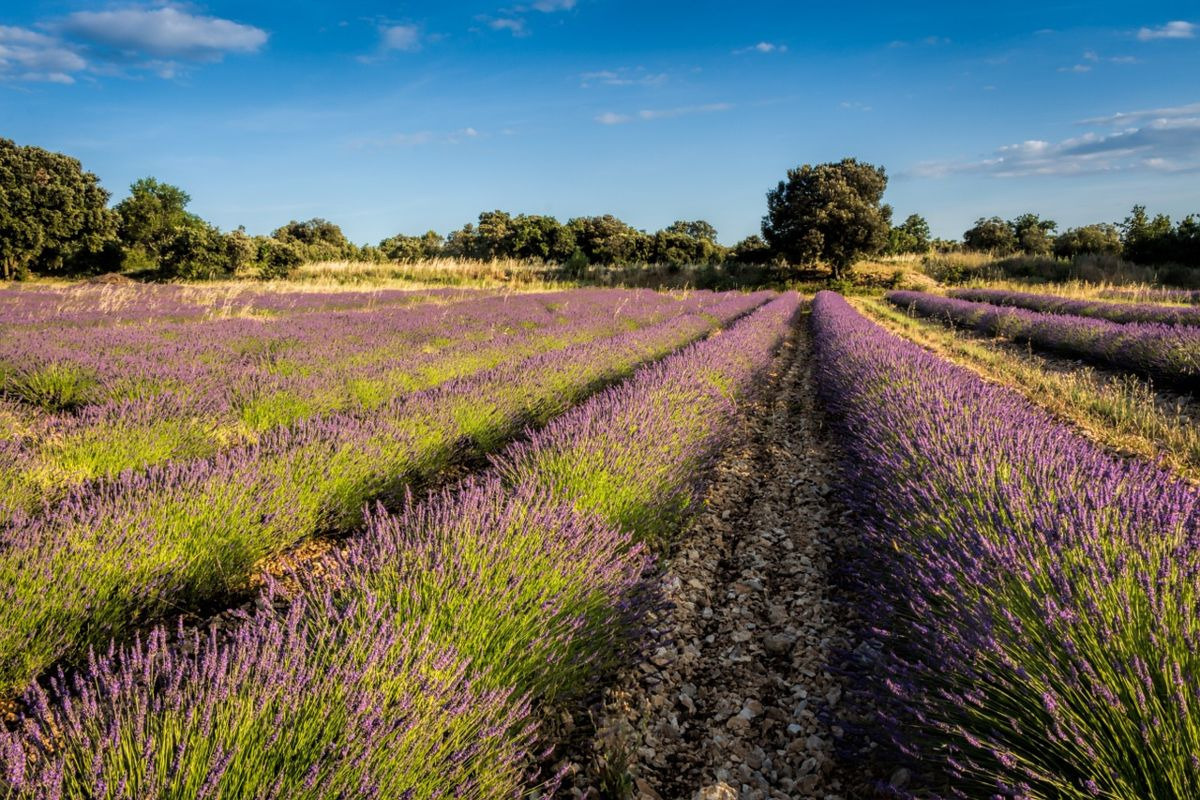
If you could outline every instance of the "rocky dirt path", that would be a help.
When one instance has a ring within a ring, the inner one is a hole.
[[[811,390],[806,335],[802,329],[777,361],[772,390],[756,409],[750,409],[743,443],[721,461],[704,506],[664,566],[662,581],[673,607],[655,619],[662,645],[607,693],[601,710],[593,715],[597,733],[590,755],[579,756],[571,796],[601,798],[621,797],[707,800],[862,797],[861,789],[832,758],[845,733],[839,722],[846,685],[827,666],[851,649],[831,577],[832,564],[850,527],[832,496],[837,467],[825,448]]]

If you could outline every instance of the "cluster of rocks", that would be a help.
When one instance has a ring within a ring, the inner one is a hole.
[[[862,796],[833,758],[846,734],[840,722],[845,686],[828,665],[851,647],[830,579],[832,559],[850,528],[831,494],[836,467],[823,448],[812,398],[801,339],[780,357],[773,391],[747,415],[744,443],[719,463],[704,506],[664,566],[661,585],[672,607],[654,619],[659,645],[644,662],[625,674],[594,713],[595,737],[588,752],[574,753],[567,794],[578,798],[623,796],[660,800],[726,800],[760,798],[834,798]]]

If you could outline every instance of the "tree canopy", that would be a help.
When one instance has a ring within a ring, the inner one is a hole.
[[[914,254],[927,252],[931,246],[931,232],[927,221],[920,214],[912,214],[906,218],[904,222],[890,229],[887,248],[888,253],[896,255],[903,254]]]
[[[1057,223],[1047,219],[1041,219],[1039,215],[1034,213],[1025,213],[1015,218],[1009,223],[1015,237],[1017,248],[1026,255],[1045,255],[1051,253],[1053,246],[1053,235],[1057,228]]]
[[[997,255],[1006,255],[1015,251],[1019,245],[1012,226],[997,215],[989,218],[979,218],[973,227],[963,233],[963,247],[968,250],[993,253]]]
[[[12,140],[0,138],[0,276],[6,279],[21,277],[29,272],[56,273],[82,271],[109,258],[115,241],[116,219],[107,206],[109,194],[101,188],[96,175],[84,171],[80,162],[73,158],[36,147],[16,145]]]
[[[143,255],[152,262],[157,262],[167,249],[178,230],[204,225],[200,218],[185,209],[192,199],[183,189],[147,176],[135,182],[130,186],[130,195],[116,205],[115,210],[119,218],[119,236],[122,244],[126,249]]]
[[[881,202],[887,183],[886,171],[882,168],[847,158],[839,162],[802,166],[788,171],[787,178],[767,194],[768,211],[762,222],[763,236],[774,251],[793,264],[828,263],[835,278],[843,277],[861,257],[879,252],[886,246],[890,229],[891,208]]]
[[[1121,244],[1120,231],[1114,224],[1100,223],[1070,229],[1059,235],[1054,239],[1053,252],[1057,257],[1072,258],[1085,254],[1107,254],[1116,255],[1121,253]]]

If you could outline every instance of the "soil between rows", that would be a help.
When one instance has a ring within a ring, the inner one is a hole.
[[[854,547],[853,521],[836,499],[837,460],[825,437],[823,419],[813,392],[806,319],[778,357],[760,399],[746,405],[740,442],[716,466],[701,509],[662,566],[659,578],[670,606],[653,620],[659,644],[644,661],[627,669],[591,710],[584,741],[574,741],[566,752],[569,774],[566,797],[721,800],[771,798],[855,798],[880,796],[875,787],[892,781],[907,785],[908,774],[874,762],[868,696],[855,690],[853,662],[869,665],[875,658],[875,643],[854,640],[851,607],[838,585],[838,564]]]

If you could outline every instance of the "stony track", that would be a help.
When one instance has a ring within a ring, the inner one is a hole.
[[[590,753],[577,754],[571,796],[722,800],[761,798],[835,798],[864,796],[866,785],[834,760],[834,750],[847,750],[842,720],[846,684],[829,667],[852,649],[832,576],[833,561],[851,532],[844,513],[833,498],[836,464],[825,447],[810,384],[806,334],[801,329],[777,359],[776,372],[757,407],[747,409],[745,436],[719,464],[702,509],[663,566],[661,581],[672,607],[654,620],[660,643],[647,660],[625,674],[592,715],[596,733]]]

